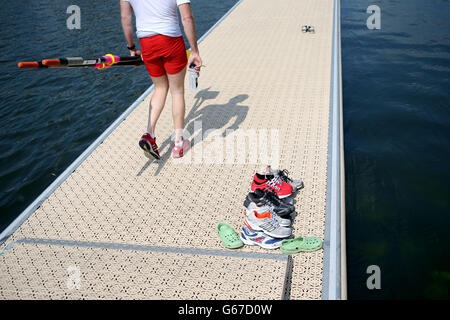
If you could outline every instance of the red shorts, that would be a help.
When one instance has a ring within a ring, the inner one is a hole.
[[[150,76],[155,77],[159,77],[165,74],[178,74],[187,64],[187,59],[186,48],[182,36],[178,37],[170,37],[163,35],[157,35],[140,39],[142,57],[145,65]]]

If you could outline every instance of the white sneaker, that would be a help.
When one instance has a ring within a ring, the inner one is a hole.
[[[257,245],[263,248],[268,249],[276,249],[280,247],[284,239],[270,237],[270,236],[261,231],[256,231],[244,225],[240,234],[241,239],[244,244],[254,246],[252,245]]]
[[[289,219],[283,218],[274,212],[274,208],[270,206],[267,205],[259,206],[254,202],[249,202],[248,206],[246,208],[251,211],[255,211],[259,214],[263,214],[268,211],[270,211],[271,212],[273,217],[277,220],[280,225],[281,226],[286,227],[290,227],[292,223],[293,222]]]
[[[279,221],[276,215],[270,211],[265,211],[262,213],[255,210],[250,210],[246,209],[245,222],[247,226],[254,230],[258,231],[262,231],[268,235],[275,238],[284,238],[289,237],[292,233],[292,229],[285,226],[281,226]]]

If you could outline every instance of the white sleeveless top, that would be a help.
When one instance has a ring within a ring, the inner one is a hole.
[[[137,31],[136,33],[138,38],[148,37],[153,35],[160,34],[172,37],[177,37],[182,35],[178,20],[178,13],[177,6],[186,3],[190,3],[190,0],[122,0],[130,3],[133,8],[134,13],[136,17],[136,27]]]

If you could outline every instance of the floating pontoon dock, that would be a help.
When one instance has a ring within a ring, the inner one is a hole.
[[[239,2],[201,39],[200,52],[207,67],[202,70],[199,90],[194,94],[187,92],[186,128],[196,139],[203,133],[203,140],[195,140],[192,150],[183,158],[175,160],[170,157],[172,125],[170,97],[157,127],[162,160],[154,161],[146,159],[136,143],[146,127],[151,87],[118,119],[0,235],[0,299],[346,299],[344,187],[341,90],[339,0],[244,0]],[[227,221],[238,231],[243,225],[243,201],[249,190],[253,173],[268,163],[260,159],[242,161],[206,156],[212,143],[226,146],[243,132],[250,137],[244,145],[246,150],[253,146],[250,135],[253,131],[273,142],[271,156],[277,153],[280,167],[289,170],[291,176],[303,178],[305,187],[296,194],[295,236],[318,236],[325,240],[323,250],[289,256],[273,251],[247,246],[237,250],[224,249],[216,232],[218,222]],[[302,25],[315,26],[315,33],[302,33]]]

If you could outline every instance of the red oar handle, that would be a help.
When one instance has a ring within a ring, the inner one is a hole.
[[[61,63],[60,59],[44,59],[43,61],[42,59],[42,64],[45,66],[59,66]]]
[[[19,62],[18,65],[19,68],[39,68],[40,66],[39,67],[39,62],[35,61],[33,62]]]

